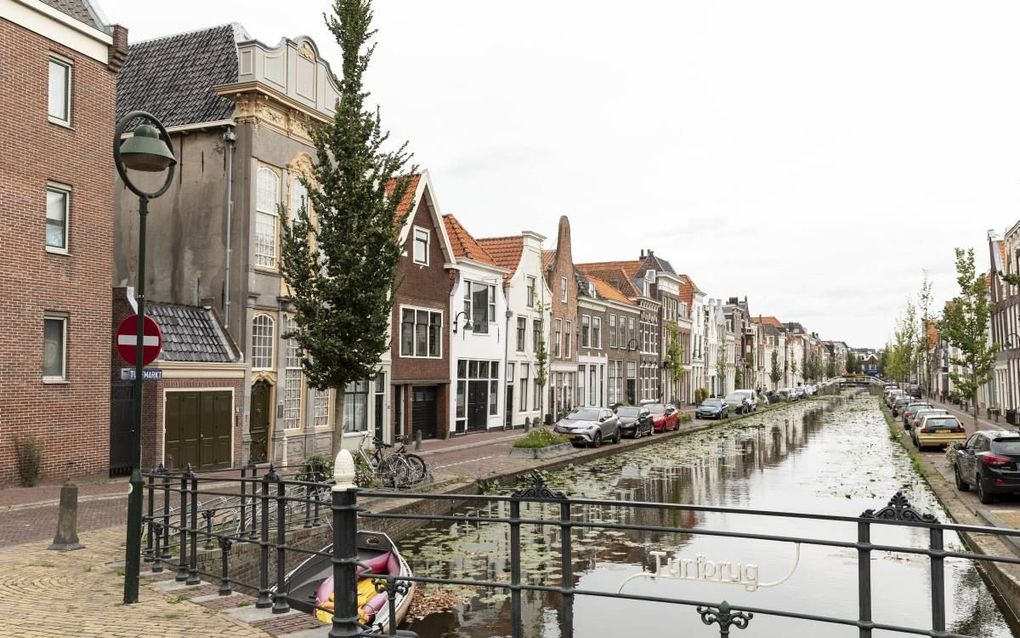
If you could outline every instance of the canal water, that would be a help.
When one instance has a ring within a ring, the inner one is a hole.
[[[901,490],[916,509],[949,520],[903,450],[892,440],[875,396],[831,397],[802,402],[740,421],[546,474],[549,486],[575,497],[724,506],[853,516],[885,506],[892,495]],[[577,529],[573,535],[575,587],[665,597],[713,601],[854,619],[857,613],[857,552],[851,549],[809,546],[796,547],[790,544],[686,534]],[[509,582],[509,529],[504,523],[441,523],[423,528],[400,544],[417,575]],[[577,595],[573,605],[575,636],[718,636],[718,626],[705,626],[694,607]],[[464,586],[427,586],[421,593],[422,613],[409,626],[424,638],[487,638],[511,635],[509,594],[499,591],[479,591]],[[582,512],[585,520],[816,537],[855,542],[856,525],[743,515],[591,506]],[[930,627],[929,559],[920,555],[873,553],[873,620],[896,625]],[[987,638],[1015,636],[972,563],[956,559],[946,559],[946,598],[950,631]],[[740,584],[633,577],[654,567],[654,550],[696,561],[730,562],[747,584],[756,581],[761,585],[754,592]],[[560,584],[558,526],[522,526],[523,581],[556,587]],[[734,636],[775,638],[795,636],[856,637],[856,628],[756,615],[746,630],[732,629]],[[554,593],[523,593],[524,635],[537,638],[561,638],[562,597]],[[872,542],[927,547],[926,530],[873,525]],[[504,504],[464,507],[460,513],[507,516]],[[966,551],[956,534],[946,534],[946,547]],[[524,517],[539,513],[537,503],[521,510]],[[875,631],[875,637],[899,635]],[[556,517],[551,505],[544,514]]]

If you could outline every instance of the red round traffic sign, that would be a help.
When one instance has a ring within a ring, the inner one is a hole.
[[[122,321],[115,333],[115,345],[120,356],[129,364],[136,365],[137,323],[138,319],[137,315],[131,315]],[[143,322],[143,338],[142,353],[143,365],[147,365],[156,359],[160,353],[162,345],[162,336],[159,326],[150,316],[146,315]]]

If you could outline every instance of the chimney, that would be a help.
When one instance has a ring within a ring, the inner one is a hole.
[[[112,34],[113,44],[109,47],[107,68],[114,72],[118,72],[121,68],[128,54],[128,32],[126,28],[120,25],[112,25],[113,33]]]
[[[640,254],[640,258],[643,260],[645,257],[645,250],[643,249],[641,249]]]

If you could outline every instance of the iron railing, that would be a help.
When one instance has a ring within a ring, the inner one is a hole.
[[[870,638],[876,630],[942,638],[979,638],[947,631],[945,560],[951,558],[1008,565],[1020,565],[1020,558],[946,549],[946,533],[1019,537],[1020,530],[944,523],[913,508],[899,492],[882,509],[865,511],[858,517],[712,506],[573,498],[548,486],[540,472],[532,472],[530,483],[509,495],[429,494],[353,488],[339,490],[327,484],[285,478],[271,465],[265,474],[228,479],[218,476],[198,476],[188,468],[182,472],[155,471],[148,474],[147,540],[144,552],[153,572],[160,572],[168,561],[176,566],[176,580],[198,585],[201,575],[219,582],[221,595],[228,595],[237,587],[258,594],[254,605],[280,614],[292,609],[286,576],[296,557],[317,555],[330,558],[335,583],[345,584],[334,591],[335,608],[329,637],[416,635],[391,626],[386,634],[358,623],[356,588],[358,560],[356,532],[385,520],[508,525],[510,569],[508,580],[442,578],[420,575],[395,578],[387,574],[362,574],[375,579],[378,590],[401,591],[412,585],[454,585],[507,592],[511,602],[512,637],[524,637],[522,598],[524,591],[557,594],[562,598],[561,636],[574,637],[573,601],[578,595],[660,603],[693,608],[705,624],[718,626],[719,636],[729,636],[732,630],[749,628],[756,617],[767,616],[858,628],[859,638]],[[627,533],[684,534],[795,544],[799,558],[800,545],[852,550],[857,554],[857,616],[849,617],[773,608],[732,605],[726,601],[675,598],[575,587],[573,567],[573,532],[596,529]],[[906,626],[873,619],[871,567],[875,551],[926,557],[930,565],[930,626]],[[846,538],[822,538],[722,529],[585,520],[583,509],[592,507],[721,514],[846,524],[857,531]],[[559,530],[558,562],[561,576],[558,586],[525,582],[522,572],[522,526],[551,526]],[[928,547],[873,543],[871,533],[882,526],[926,529]],[[244,543],[258,546],[258,583],[232,578],[231,550]],[[301,548],[288,541],[296,531],[324,525],[332,526],[329,552]],[[237,524],[211,525],[201,504],[214,502],[238,510]],[[447,513],[419,513],[387,510],[387,501],[417,499]],[[218,557],[219,573],[199,569],[199,544],[207,557]],[[483,506],[500,503],[508,515],[502,516]],[[480,506],[458,514],[457,507],[464,504]],[[168,514],[173,503],[180,503],[174,515]]]

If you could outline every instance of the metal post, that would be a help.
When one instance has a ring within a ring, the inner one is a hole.
[[[144,562],[153,562],[153,529],[154,507],[154,488],[155,476],[159,471],[162,465],[158,465],[152,469],[147,479],[147,484],[146,489],[147,513],[144,520],[146,529],[146,540],[143,558]]]
[[[153,556],[153,560],[151,570],[152,573],[161,573],[163,569],[160,544],[162,536],[162,524],[158,521],[154,523],[155,531],[155,544]]]
[[[276,542],[276,561],[277,585],[272,610],[273,614],[287,613],[290,609],[288,599],[288,593],[285,580],[286,574],[286,502],[285,483],[280,476],[276,476],[277,484],[277,519]]]
[[[218,538],[218,542],[221,549],[221,581],[217,592],[219,596],[227,596],[231,595],[232,591],[228,574],[228,555],[231,548],[232,542],[228,537],[221,535]]]
[[[311,508],[310,495],[312,491],[309,484],[306,483],[303,487],[304,497],[304,508],[305,518],[303,528],[307,529],[312,527],[311,516]],[[306,479],[311,478],[310,473],[306,472]],[[307,469],[310,466],[306,466]]]
[[[184,582],[188,580],[188,574],[186,558],[187,542],[187,524],[188,502],[187,498],[188,488],[188,472],[190,469],[190,463],[188,469],[182,475],[180,489],[180,505],[178,534],[179,550],[179,557],[177,573],[175,577],[175,581],[180,582]]]
[[[271,464],[268,471],[262,478],[262,488],[260,500],[261,506],[261,527],[259,573],[259,590],[257,599],[255,603],[255,608],[267,608],[272,606],[272,601],[269,592],[269,579],[268,574],[269,564],[269,483],[275,472]]]
[[[320,491],[317,486],[315,490],[314,508],[313,527],[320,527],[322,523],[321,521],[320,506]]]
[[[256,494],[257,488],[257,483],[253,480],[252,485],[251,531],[250,537],[256,540],[259,536],[257,518],[257,513],[259,498]],[[257,479],[258,475],[257,467],[253,461],[249,460],[252,480],[253,479]]]
[[[512,497],[510,501],[510,532],[511,588],[512,616],[512,638],[522,638],[523,634],[521,588],[520,590],[521,572],[520,529],[520,500],[516,497]]]
[[[871,568],[870,522],[865,521],[858,521],[858,571],[859,620],[862,624],[859,628],[859,638],[872,638]]]
[[[215,510],[208,509],[203,511],[202,514],[206,524],[206,540],[204,544],[204,549],[210,550],[214,548],[212,528],[212,521],[216,512]]]
[[[198,522],[198,480],[196,475],[189,464],[187,474],[191,484],[190,495],[191,493],[190,554],[190,561],[188,573],[187,585],[196,585],[200,584],[200,580],[197,569]]]
[[[246,483],[247,485],[246,476],[247,465],[241,467],[240,484],[240,524],[238,536],[240,538],[244,538],[246,534]]]
[[[140,472],[141,458],[141,437],[143,406],[143,386],[144,350],[143,346],[145,301],[144,296],[146,253],[146,220],[148,212],[148,196],[139,196],[139,252],[137,292],[136,296],[137,306],[136,355],[134,389],[134,417],[132,423],[132,466],[127,517],[127,536],[125,552],[125,576],[123,598],[125,604],[138,603],[141,542],[142,511],[143,507],[142,496],[143,483]]]
[[[932,627],[933,631],[940,632],[945,631],[946,624],[944,556],[944,530],[940,527],[931,527],[930,532],[930,546],[933,553],[930,558],[931,564],[931,595]]]
[[[560,504],[561,571],[561,589],[563,600],[562,628],[561,632],[562,638],[573,638],[573,606],[574,602],[572,564],[572,528],[571,505],[569,501],[563,500]]]
[[[162,528],[163,537],[162,552],[161,559],[168,560],[172,558],[169,547],[170,513],[170,489],[171,478],[168,471],[163,476],[162,480],[163,494],[163,514]]]
[[[346,638],[359,636],[363,633],[358,621],[356,562],[358,558],[356,544],[357,520],[357,494],[355,488],[332,490],[333,543],[332,548],[332,558],[334,585],[334,611],[329,638]]]

